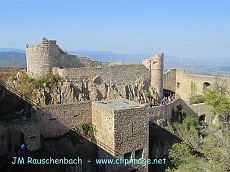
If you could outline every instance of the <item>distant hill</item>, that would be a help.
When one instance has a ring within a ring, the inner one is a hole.
[[[196,74],[204,74],[209,75],[218,73],[222,73],[229,74],[230,72],[230,63],[229,58],[182,58],[181,63],[181,67],[186,70],[185,71]],[[101,62],[116,61],[122,61],[127,64],[138,64],[144,59],[148,58],[152,56],[153,55],[148,53],[136,54],[132,54],[116,53],[108,51],[88,51],[78,50],[74,50],[72,51],[66,51],[70,54],[74,54],[78,56],[84,56],[89,58],[93,60],[96,60]],[[20,61],[20,66],[25,68],[26,64],[26,57],[25,50],[16,49],[10,48],[0,48],[0,66],[3,66],[6,58],[9,64],[14,56],[15,60],[16,61]],[[164,71],[166,72],[168,69],[173,68],[179,68],[180,66],[180,58],[175,56],[173,56],[165,55],[164,60]]]
[[[0,52],[6,52],[13,51],[14,52],[25,53],[26,51],[21,49],[9,48],[0,48]]]
[[[12,64],[12,59],[14,62],[15,63],[20,64],[20,67],[25,67],[26,65],[26,56],[25,52],[8,51],[7,51],[4,51],[0,52],[0,66],[4,66],[4,63],[7,67],[8,66]]]
[[[89,51],[75,50],[73,51],[68,51],[69,54],[74,54],[80,56],[85,56],[91,59],[96,60],[103,62],[114,61],[123,61],[125,63],[130,64],[134,64],[139,63],[144,59],[152,56],[148,53],[136,54],[128,54],[116,53],[108,51]]]

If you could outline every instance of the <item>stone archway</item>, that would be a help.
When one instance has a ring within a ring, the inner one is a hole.
[[[25,134],[21,131],[17,129],[13,129],[12,128],[8,129],[2,134],[0,138],[1,138],[1,142],[0,147],[1,147],[0,152],[0,156],[10,152],[13,152],[16,145],[20,145],[21,143],[25,143]]]
[[[103,83],[103,79],[99,76],[96,76],[93,80],[93,84],[97,85],[101,85]]]

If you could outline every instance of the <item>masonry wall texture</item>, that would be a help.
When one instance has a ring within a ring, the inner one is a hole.
[[[205,103],[200,103],[202,104],[195,104],[188,106],[200,117],[202,115],[206,116],[205,117],[204,123],[205,121],[208,125],[212,124],[212,121],[214,117],[215,116],[213,111],[212,110],[212,106],[204,104]]]
[[[41,134],[42,135],[46,137],[56,137],[62,135],[67,132],[72,128],[77,126],[81,123],[85,122],[86,123],[92,123],[92,115],[91,117],[92,111],[92,107],[91,102],[82,102],[84,103],[61,105],[46,106],[44,109],[37,109],[35,113],[39,121],[39,125]]]
[[[114,140],[114,115],[112,110],[105,107],[101,104],[96,102],[92,102],[92,124],[96,126],[97,133],[96,131],[95,136],[96,140],[97,140],[102,143],[108,147],[108,153],[111,153],[109,154],[114,155],[114,147],[115,149]]]
[[[163,85],[164,89],[174,91],[172,92],[176,92],[176,69],[169,69],[169,72],[168,70],[165,74],[164,72],[163,79]]]
[[[134,105],[131,109],[128,104],[127,106],[124,104],[134,103],[123,99],[122,100],[97,102],[93,102],[92,109],[93,123],[96,127],[97,131],[96,138],[98,141],[111,148],[108,152],[109,152],[111,156],[117,157],[117,158],[126,156],[124,155],[130,152],[130,159],[135,159],[133,158],[139,159],[135,153],[136,151],[141,150],[141,158],[146,159],[148,158],[149,131],[148,116],[147,109],[143,107],[136,103],[136,108]],[[106,166],[107,170],[117,171],[119,170],[115,168],[121,168],[114,166],[112,167],[107,167]],[[99,152],[100,157],[102,158],[109,155]],[[149,167],[145,166],[142,171],[147,171]],[[109,107],[104,104],[109,104],[115,108]],[[136,167],[141,167],[132,165]]]
[[[191,116],[195,118],[199,121],[199,117],[202,115],[206,116],[205,117],[205,122],[209,125],[213,123],[214,116],[215,116],[213,112],[212,111],[212,107],[209,105],[203,104],[205,103],[189,105],[184,102],[184,100],[180,99],[178,99],[167,105],[157,106],[150,108],[149,109],[148,114],[149,112],[149,116],[148,116],[150,123],[156,123],[161,126],[163,127],[162,124],[162,120],[164,120],[164,122],[169,122],[172,115],[172,109],[177,110],[177,107],[179,104],[182,105],[184,110]]]
[[[27,67],[28,75],[35,78],[47,73],[52,72],[59,75],[66,80],[63,84],[58,86],[50,91],[46,87],[42,92],[57,93],[52,98],[51,103],[60,105],[45,106],[44,109],[36,109],[34,115],[39,119],[39,127],[41,135],[48,137],[56,137],[61,135],[83,122],[91,123],[96,126],[97,131],[95,136],[98,142],[98,158],[122,157],[127,156],[134,158],[137,156],[137,152],[141,152],[143,160],[149,158],[149,123],[156,123],[163,126],[169,122],[172,114],[172,109],[176,109],[179,104],[183,105],[184,110],[197,119],[202,115],[206,115],[206,122],[211,122],[213,117],[209,107],[205,105],[197,105],[189,106],[181,99],[187,99],[192,96],[191,84],[195,84],[195,95],[203,94],[203,91],[206,85],[212,85],[215,81],[215,77],[211,76],[197,75],[190,74],[181,69],[170,69],[167,73],[163,74],[163,67],[164,53],[157,54],[148,59],[144,60],[142,64],[134,65],[115,65],[102,67],[99,62],[91,60],[87,58],[68,54],[60,49],[55,41],[43,38],[42,43],[35,46],[26,45]],[[112,100],[116,99],[124,98],[141,103],[147,103],[145,93],[149,90],[159,103],[163,97],[163,88],[174,92],[182,98],[178,99],[167,105],[150,107],[142,107],[137,102],[135,106],[129,107],[130,102],[122,100]],[[122,109],[107,106],[103,99],[111,103],[118,102],[123,103]],[[106,166],[104,171],[123,171],[117,166]],[[149,167],[145,166],[144,171],[147,171]],[[230,78],[226,81],[230,85]],[[100,144],[106,145],[103,149]],[[101,99],[103,102],[96,102]],[[40,96],[41,100],[45,99]],[[90,100],[94,102],[86,102]],[[69,104],[70,102],[76,104]]]
[[[164,65],[163,67],[164,54],[162,53],[160,54],[156,54],[151,57],[151,61],[150,65],[151,71],[151,87],[153,88],[156,100],[160,103],[163,98],[163,71]]]
[[[149,155],[149,131],[148,112],[146,108],[132,108],[134,109],[129,109],[119,110],[114,112],[115,117],[115,121],[114,125],[115,129],[115,150],[118,150],[121,154],[117,154],[117,157],[121,156],[122,153],[123,154],[131,152],[131,159],[139,159],[136,154],[139,150],[143,151],[141,157],[143,159],[148,159]],[[148,170],[148,166],[144,166],[145,170],[143,168],[142,171],[146,171]],[[136,165],[132,165],[135,167],[140,168],[140,166]]]
[[[144,65],[140,65],[138,64],[136,65],[121,65],[105,67],[86,68],[77,68],[59,69],[55,69],[54,73],[58,74],[62,77],[71,80],[90,80],[92,81],[94,77],[99,76],[101,77],[104,83],[110,83],[120,85],[134,84],[141,81],[150,82],[150,72]]]
[[[23,133],[24,137],[24,140],[26,144],[30,145],[28,149],[32,151],[36,150],[41,147],[40,142],[40,134],[39,130],[38,121],[34,120],[31,120],[27,121],[15,121],[10,123],[0,122],[0,134],[1,138],[0,147],[1,147],[0,152],[0,156],[4,155],[7,151],[9,143],[11,143],[11,150],[13,151],[15,145],[20,144],[20,137],[19,139],[13,138],[16,137],[21,136],[20,132]],[[8,141],[11,140],[11,142]],[[19,131],[19,136],[18,134]],[[15,136],[14,134],[15,132]],[[15,139],[15,143],[14,141]]]
[[[164,75],[164,88],[167,89],[174,91],[178,95],[183,99],[189,99],[189,96],[190,98],[192,94],[191,87],[191,83],[195,84],[196,88],[193,94],[198,95],[202,95],[205,87],[205,83],[210,84],[210,86],[216,82],[216,78],[215,76],[211,76],[201,75],[191,74],[186,72],[182,69],[171,69],[165,74]],[[230,78],[224,78],[226,85],[230,85]]]
[[[160,106],[154,106],[153,108],[149,108],[149,115],[148,117],[150,122],[152,123],[162,119],[167,120],[167,122],[169,122],[172,114],[172,109],[173,109],[177,110],[176,109],[179,104],[182,104],[183,100],[179,99],[176,100],[169,104]]]
[[[60,49],[55,40],[48,40],[44,37],[43,36],[42,43],[34,46],[29,46],[27,43],[26,48],[27,68],[28,75],[32,77],[37,78],[52,71],[53,66],[54,67],[63,67],[67,68],[72,67],[80,67],[91,66],[89,67],[97,66],[101,63],[91,60],[85,57],[77,57],[76,55],[72,55],[68,54]]]

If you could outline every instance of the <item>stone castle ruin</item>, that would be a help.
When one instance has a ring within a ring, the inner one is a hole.
[[[97,130],[95,134],[98,149],[95,150],[98,158],[107,158],[146,159],[149,157],[162,157],[167,153],[167,149],[159,151],[157,150],[150,150],[149,135],[149,129],[151,124],[155,123],[165,125],[170,121],[173,109],[176,109],[178,105],[182,104],[186,112],[199,120],[199,116],[206,115],[205,122],[211,123],[213,115],[209,106],[201,105],[190,106],[181,99],[188,99],[191,94],[191,83],[196,84],[196,94],[202,94],[205,87],[208,87],[214,83],[214,77],[189,74],[181,69],[170,69],[167,73],[163,73],[164,63],[164,53],[156,54],[149,58],[144,60],[139,64],[128,65],[123,63],[119,63],[109,66],[102,66],[100,62],[89,59],[85,57],[79,57],[75,55],[71,55],[61,50],[54,40],[47,40],[44,36],[41,43],[34,46],[26,45],[27,71],[28,75],[33,78],[39,78],[49,73],[57,74],[62,78],[62,82],[58,82],[57,85],[49,87],[44,84],[38,91],[35,102],[41,106],[33,107],[33,120],[36,122],[33,128],[31,125],[17,123],[18,130],[25,135],[25,140],[36,139],[36,145],[33,150],[40,147],[38,130],[43,137],[57,137],[71,130],[82,123],[94,124]],[[148,166],[135,165],[131,167],[117,166],[106,166],[100,167],[102,171],[139,171],[148,172]],[[149,93],[159,105],[168,91],[177,94],[176,99],[165,105],[149,107],[151,99],[145,94]],[[11,125],[9,125],[7,130],[5,122],[2,126],[0,122],[0,137],[5,138],[3,144],[6,148],[8,135],[6,131],[11,131]],[[31,133],[27,134],[25,129],[30,127]],[[84,171],[96,171],[94,167]],[[150,156],[151,152],[158,152],[158,154]],[[0,150],[0,160],[4,153]],[[36,137],[33,135],[32,128],[36,133]],[[78,166],[79,170],[85,168]],[[226,81],[230,84],[230,79]],[[30,120],[27,124],[31,124]]]
[[[48,73],[51,72],[53,67],[68,68],[90,67],[94,67],[100,65],[98,61],[91,60],[85,57],[79,57],[75,55],[68,54],[61,49],[60,49],[55,40],[48,40],[44,37],[43,36],[42,43],[34,46],[29,46],[27,43],[26,48],[27,67],[27,71],[28,75],[35,78]]]
[[[64,52],[59,48],[55,41],[46,39],[43,36],[42,43],[34,46],[26,45],[27,68],[27,72],[30,77],[38,78],[38,77],[51,72],[60,76],[67,81],[64,85],[59,85],[58,89],[55,88],[50,91],[55,93],[51,96],[53,100],[52,104],[61,104],[65,102],[65,99],[71,101],[65,103],[71,103],[92,100],[113,99],[124,98],[141,103],[146,103],[147,101],[145,95],[147,91],[151,91],[159,103],[163,97],[163,53],[154,55],[148,60],[151,62],[150,68],[142,64],[132,65],[126,65],[122,63],[120,65],[106,66],[102,66],[100,62],[91,60],[85,57],[79,57],[75,55],[71,55]],[[43,92],[48,91],[45,88]]]

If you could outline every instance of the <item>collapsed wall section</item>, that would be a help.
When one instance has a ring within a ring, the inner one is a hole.
[[[175,92],[176,92],[176,69],[169,69],[169,72],[168,70],[165,74],[164,72],[163,79],[163,88],[167,90],[169,90]]]
[[[210,86],[215,83],[216,79],[215,76],[211,76],[201,75],[191,74],[186,72],[182,69],[177,69],[176,72],[176,93],[183,99],[188,99],[193,96],[196,95],[203,95],[203,92],[205,88],[206,88],[205,83],[209,83]]]
[[[79,57],[75,55],[69,54],[67,54],[67,52],[62,51],[56,43],[56,40],[49,40],[44,37],[43,36],[42,43],[39,44],[34,46],[32,46],[26,45],[26,50],[27,70],[28,74],[30,77],[37,78],[51,72],[53,67],[68,68],[90,67],[94,67],[102,65],[100,63],[100,62],[84,57]]]

